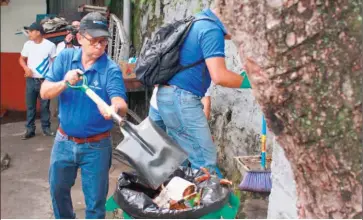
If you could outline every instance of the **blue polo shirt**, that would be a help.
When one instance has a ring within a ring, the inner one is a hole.
[[[213,12],[209,9],[206,9],[196,15],[197,18],[202,16],[211,18],[215,21],[206,20],[202,20],[194,22],[180,50],[180,64],[184,66],[189,65],[197,61],[214,57],[225,57],[224,48],[225,50],[225,43],[224,36],[227,32],[223,24]],[[203,62],[196,66],[189,68],[178,73],[169,80],[168,84],[177,86],[198,96],[203,97],[207,90],[211,82],[211,78],[208,70],[207,70],[205,62]],[[203,74],[204,69],[205,73]]]
[[[45,79],[52,82],[57,82],[63,80],[66,73],[70,70],[75,69],[79,69],[83,71],[87,78],[89,87],[103,99],[106,103],[111,104],[111,98],[116,97],[121,97],[126,101],[125,87],[120,69],[105,53],[94,63],[92,67],[87,70],[84,69],[81,62],[82,50],[80,49],[67,48],[58,55],[55,60],[50,71],[46,74]],[[99,111],[96,104],[82,91],[68,88],[59,95],[59,113],[60,127],[64,130],[67,135],[82,138],[92,136],[109,130],[112,128],[113,124],[112,120],[105,120]],[[81,85],[80,81],[77,85]]]

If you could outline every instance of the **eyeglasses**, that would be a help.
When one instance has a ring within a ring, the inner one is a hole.
[[[93,39],[95,38],[90,39],[85,36],[86,35],[80,35],[82,36],[89,41],[91,46],[95,46],[99,44],[103,46],[106,46],[108,44],[108,40],[107,38],[103,38],[99,39],[100,38]]]

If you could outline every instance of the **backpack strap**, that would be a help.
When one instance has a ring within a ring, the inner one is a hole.
[[[202,58],[202,59],[197,61],[193,63],[182,67],[179,71],[181,71],[195,66],[200,64],[204,62],[204,58]]]
[[[204,20],[208,20],[213,22],[217,22],[215,20],[209,17],[205,16],[201,16],[197,18],[195,16],[194,18],[189,27],[188,26],[188,31],[185,33],[188,33],[193,23],[197,21]],[[179,72],[189,68],[193,67],[202,63],[203,63],[205,59],[203,58],[191,64],[184,66],[179,70],[177,71]],[[207,67],[206,66],[203,68],[203,72],[202,74],[203,80],[201,81],[204,81],[204,76],[206,72]],[[186,37],[185,35],[184,38]],[[183,38],[183,40],[182,43],[184,40]],[[204,85],[203,86],[204,88]]]
[[[194,22],[202,20],[209,20],[215,22],[217,21],[209,17],[205,16],[201,16],[197,18],[194,18],[193,21]]]
[[[188,32],[187,30],[186,35],[189,31],[193,23],[197,21],[204,20],[209,20],[213,22],[215,22],[215,20],[209,17],[205,16],[201,16],[197,18],[195,16],[189,27],[188,28]],[[193,63],[182,67],[179,71],[183,71],[184,70],[195,66],[200,64],[204,62],[204,58],[201,59]],[[180,44],[181,46],[181,43],[185,40],[183,39]]]

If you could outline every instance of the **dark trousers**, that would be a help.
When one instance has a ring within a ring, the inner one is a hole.
[[[41,118],[41,123],[43,131],[46,128],[50,128],[51,123],[50,122],[50,111],[49,107],[50,105],[50,100],[44,100],[40,98],[40,90],[41,84],[43,80],[42,79],[32,78],[26,78],[26,94],[27,116],[27,120],[26,127],[29,133],[30,132],[35,132],[36,126],[35,127],[36,110],[36,106],[38,98],[40,100]]]

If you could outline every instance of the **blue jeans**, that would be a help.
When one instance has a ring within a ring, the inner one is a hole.
[[[150,105],[149,111],[149,115],[148,115],[150,119],[154,122],[161,128],[166,132],[166,127],[163,121],[163,120],[160,115],[159,111],[151,106]]]
[[[50,122],[50,110],[49,108],[50,104],[50,100],[44,100],[40,98],[40,91],[41,83],[40,79],[32,78],[26,78],[26,94],[27,116],[27,120],[26,127],[28,132],[35,132],[36,126],[35,127],[36,110],[36,106],[38,98],[40,100],[41,122],[42,127],[43,131],[46,128],[50,128],[51,123]]]
[[[209,126],[205,115],[203,111],[203,106],[201,102],[201,97],[195,95],[187,91],[174,86],[170,87],[160,86],[157,95],[157,102],[160,115],[164,122],[167,128],[167,133],[187,152],[189,156],[188,160],[191,162],[192,168],[196,168],[205,167],[214,170],[216,167],[216,156],[217,158],[216,148],[213,142]]]
[[[109,171],[111,164],[112,146],[111,137],[100,140],[102,141],[91,143],[79,144],[67,139],[69,138],[58,131],[56,135],[51,155],[49,174],[50,191],[52,200],[54,214],[55,218],[75,218],[71,197],[71,187],[74,185],[78,168],[81,168],[82,189],[84,194],[86,206],[86,218],[105,218],[105,206],[109,183]]]

